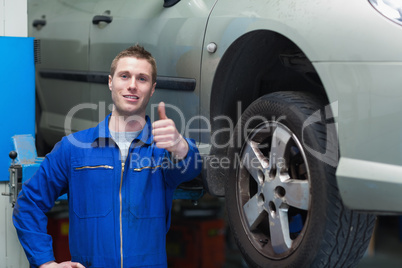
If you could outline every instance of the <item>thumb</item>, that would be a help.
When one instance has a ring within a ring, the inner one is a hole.
[[[165,108],[165,104],[164,102],[160,102],[158,106],[158,110],[159,118],[160,120],[167,119],[168,119],[168,116],[167,118]]]

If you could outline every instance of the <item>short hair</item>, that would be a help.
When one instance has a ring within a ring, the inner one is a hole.
[[[130,47],[120,52],[113,60],[111,64],[110,73],[111,76],[113,77],[117,67],[118,61],[122,58],[129,57],[133,57],[139,59],[144,59],[148,61],[151,65],[152,69],[152,83],[156,83],[157,71],[156,62],[154,58],[150,52],[149,52],[143,47],[137,44],[135,45]]]

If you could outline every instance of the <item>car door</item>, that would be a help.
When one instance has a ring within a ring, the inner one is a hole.
[[[143,46],[152,53],[157,62],[158,73],[157,88],[148,106],[147,114],[154,120],[158,118],[156,106],[161,100],[167,104],[167,115],[174,120],[178,129],[184,134],[198,140],[198,130],[191,133],[184,133],[185,126],[194,129],[198,128],[200,120],[196,117],[199,113],[200,91],[200,67],[203,48],[204,34],[208,17],[216,0],[182,0],[170,7],[164,7],[163,0],[150,0],[146,1],[136,0],[100,0],[95,7],[94,23],[91,25],[90,38],[89,69],[92,74],[99,77],[98,82],[91,83],[90,87],[91,101],[96,104],[105,105],[107,114],[110,102],[110,92],[105,81],[112,61],[118,52],[132,45],[139,44]],[[94,121],[99,114],[94,110]],[[102,73],[104,77],[102,82]]]
[[[88,71],[89,59],[89,29],[93,11],[96,5],[97,0],[29,0],[28,4],[29,16],[29,36],[35,37],[36,47],[36,84],[41,113],[40,125],[41,133],[49,144],[53,144],[61,138],[69,129],[75,131],[92,125],[91,115],[85,108],[74,114],[75,121],[65,130],[66,116],[78,106],[89,101],[89,85],[86,81],[85,75]]]

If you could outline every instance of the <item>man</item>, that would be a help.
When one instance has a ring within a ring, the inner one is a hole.
[[[13,220],[21,243],[32,266],[41,268],[58,267],[167,267],[165,244],[167,231],[170,225],[170,214],[174,190],[180,183],[196,177],[200,171],[200,157],[197,149],[192,141],[185,139],[179,134],[172,120],[166,117],[164,104],[160,103],[158,109],[160,119],[151,125],[149,118],[145,114],[146,107],[155,90],[156,82],[156,65],[152,55],[143,48],[137,45],[123,51],[112,61],[109,85],[114,105],[112,113],[96,127],[64,137],[46,157],[36,174],[24,184],[14,210]],[[64,193],[68,194],[70,228],[69,233],[70,249],[72,261],[58,264],[54,261],[51,237],[46,234],[47,219],[45,214],[53,205],[55,200]]]

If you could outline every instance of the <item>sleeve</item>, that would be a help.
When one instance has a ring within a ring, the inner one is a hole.
[[[34,268],[42,264],[55,259],[53,254],[52,237],[47,234],[47,217],[45,214],[53,207],[54,203],[59,196],[67,192],[68,187],[69,159],[67,147],[67,141],[64,137],[46,157],[37,171],[34,176],[25,182],[19,195],[13,213],[13,222],[15,227],[21,244],[27,256],[28,260]]]
[[[170,153],[166,151],[167,156],[166,158],[167,164],[165,170],[165,178],[166,182],[171,188],[175,189],[180,183],[194,179],[196,177],[200,174],[202,167],[202,159],[200,155],[197,147],[194,140],[185,138],[189,146],[189,150],[185,158],[181,160],[177,161],[172,160]]]

